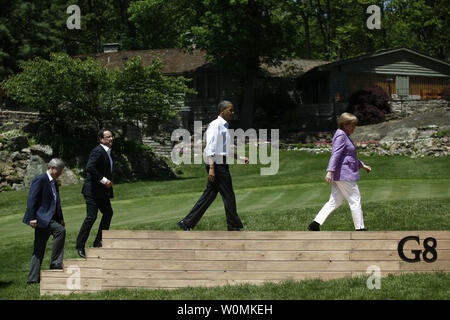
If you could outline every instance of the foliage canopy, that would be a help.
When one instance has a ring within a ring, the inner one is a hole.
[[[21,63],[22,72],[3,81],[1,85],[10,97],[24,104],[38,109],[44,122],[50,126],[50,134],[63,136],[81,127],[101,128],[107,123],[133,123],[140,120],[150,132],[157,130],[158,125],[170,119],[174,119],[177,113],[177,108],[183,104],[185,95],[190,92],[183,77],[169,77],[162,75],[163,64],[157,59],[149,66],[143,66],[139,57],[126,62],[123,67],[111,72],[98,61],[91,58],[84,59],[72,58],[63,53],[52,53],[49,60],[38,58]]]

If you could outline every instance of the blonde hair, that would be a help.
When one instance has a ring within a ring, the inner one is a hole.
[[[344,112],[346,113],[342,113],[338,119],[338,127],[341,129],[343,129],[344,125],[349,124],[355,124],[355,126],[358,122],[358,118],[354,115],[350,113]]]

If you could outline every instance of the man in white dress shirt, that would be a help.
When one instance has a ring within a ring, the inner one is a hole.
[[[231,231],[239,231],[243,226],[240,218],[237,213],[235,194],[233,190],[232,181],[226,158],[231,156],[238,157],[231,149],[232,142],[228,131],[229,123],[234,114],[234,107],[232,103],[228,101],[223,101],[219,103],[219,116],[213,121],[209,125],[206,131],[206,146],[204,152],[204,158],[208,160],[205,166],[208,174],[207,186],[202,195],[190,212],[184,219],[177,223],[181,229],[188,231],[194,228],[210,205],[215,200],[217,193],[221,194],[224,204],[228,230]],[[244,157],[239,157],[239,159],[248,165],[248,158]]]

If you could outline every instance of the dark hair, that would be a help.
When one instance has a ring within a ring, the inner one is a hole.
[[[112,133],[109,129],[104,129],[104,128],[100,130],[99,129],[97,137],[98,139],[99,140],[103,138],[104,138],[104,132],[108,131]]]

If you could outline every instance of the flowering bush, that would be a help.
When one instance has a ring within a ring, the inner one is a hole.
[[[384,121],[386,114],[390,113],[389,96],[381,87],[375,85],[355,92],[350,97],[348,106],[346,111],[352,113],[357,116],[360,124],[372,124]]]

